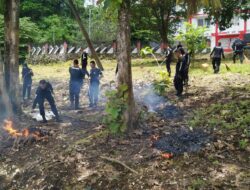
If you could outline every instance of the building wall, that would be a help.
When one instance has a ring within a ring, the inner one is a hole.
[[[208,16],[201,11],[187,20],[189,21],[187,22],[192,23],[195,27],[202,26],[206,26],[208,29],[206,33],[205,34],[207,37],[211,42],[211,49],[220,42],[221,42],[223,47],[224,47],[225,51],[229,52],[232,51],[231,47],[234,41],[234,40],[238,38],[243,39],[245,33],[250,33],[250,18],[245,24],[244,20],[240,18],[235,16],[232,20],[233,25],[229,28],[223,31],[220,31],[218,25],[214,24],[212,24],[207,20]],[[182,26],[184,22],[183,21],[179,28],[179,30],[185,30],[185,27]]]

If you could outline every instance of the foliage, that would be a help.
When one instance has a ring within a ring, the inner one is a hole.
[[[162,96],[166,94],[167,90],[171,84],[171,80],[167,71],[160,71],[156,74],[158,74],[158,76],[154,81],[153,83],[155,92],[160,95]]]
[[[105,112],[107,114],[104,119],[104,123],[108,126],[110,133],[115,134],[119,134],[125,132],[126,128],[125,124],[124,123],[124,119],[123,117],[125,109],[126,111],[127,94],[128,86],[126,85],[121,85],[116,89],[118,90],[107,91],[106,94],[108,101],[106,104]]]
[[[97,44],[106,43],[111,43],[115,38],[116,40],[117,26],[118,26],[117,15],[116,11],[111,12],[104,9],[100,6],[98,7],[90,7],[86,8],[86,13],[92,12],[91,13],[91,24],[90,26],[91,32],[90,36],[93,43]]]
[[[247,148],[249,142],[248,139],[243,139],[239,141],[239,145],[240,149],[242,149],[243,150]]]
[[[19,48],[20,46],[20,57],[23,58],[25,57],[25,52],[27,52],[27,45],[30,43],[37,41],[37,37],[39,36],[39,29],[37,25],[33,22],[32,22],[30,18],[26,17],[22,17],[24,18],[20,18],[20,30],[19,34],[20,42]],[[3,15],[0,15],[0,45],[2,46],[4,43],[4,19]]]
[[[199,178],[198,178],[194,180],[193,179],[191,186],[188,187],[188,190],[194,190],[203,189],[203,187],[204,187],[206,183],[203,179]]]
[[[152,55],[153,53],[153,49],[151,47],[147,46],[143,48],[142,48],[140,52],[140,54],[143,58],[144,57],[148,55]]]
[[[177,4],[182,5],[185,7],[187,7],[187,10],[188,16],[197,13],[199,9],[204,8],[209,8],[212,10],[210,11],[215,11],[221,8],[221,0],[176,0],[177,2]]]
[[[206,42],[205,31],[206,33],[206,27],[195,27],[191,24],[186,22],[185,24],[186,30],[184,31],[180,31],[178,35],[176,36],[176,40],[183,42],[187,47],[187,48],[191,54],[192,55],[197,52],[200,52],[205,49],[207,45]]]
[[[75,43],[77,40],[77,36],[78,32],[76,23],[71,21],[73,20],[72,19],[65,17],[60,17],[57,15],[51,15],[42,19],[42,24],[40,24],[40,29],[41,27],[42,32],[40,40],[37,41],[40,43],[46,43],[50,42],[54,44],[63,43],[61,42],[66,41],[70,43]]]
[[[132,4],[131,12],[132,16],[132,30],[133,38],[138,39],[145,41],[147,40],[168,43],[170,38],[175,34],[178,24],[180,20],[180,17],[184,16],[182,9],[176,9],[176,0],[141,0],[136,2]]]
[[[190,127],[201,127],[208,126],[208,127],[224,129],[228,130],[233,129],[241,131],[239,132],[245,134],[245,136],[250,137],[249,129],[248,126],[250,126],[250,100],[244,100],[240,101],[233,101],[229,103],[223,104],[215,104],[211,105],[207,108],[196,111],[193,117],[189,122]],[[244,147],[246,143],[245,141],[241,141],[240,146]]]
[[[250,12],[248,11],[250,8],[250,2],[247,0],[241,0],[243,1],[235,0],[224,0],[222,1],[221,2],[221,7],[215,10],[210,7],[206,7],[205,10],[205,11],[209,16],[209,18],[214,22],[212,23],[218,22],[220,30],[224,30],[227,28],[231,27],[233,23],[232,20],[234,17],[235,16],[239,16],[244,19],[246,19],[250,18]]]

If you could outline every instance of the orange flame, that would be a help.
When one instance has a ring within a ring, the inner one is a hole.
[[[13,121],[9,120],[5,120],[4,123],[4,127],[3,127],[10,135],[14,137],[18,137],[22,136],[22,133],[18,132],[17,130],[13,128]]]
[[[27,128],[23,129],[21,132],[15,129],[14,129],[13,125],[13,121],[9,120],[5,120],[4,122],[4,126],[3,129],[7,131],[9,135],[15,138],[20,137],[27,137],[31,136],[35,138],[36,140],[40,140],[41,138],[41,134],[37,131],[33,132],[35,133],[30,133],[29,129]]]

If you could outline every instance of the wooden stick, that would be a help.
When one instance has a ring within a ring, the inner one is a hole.
[[[137,174],[138,176],[139,173],[133,169],[128,166],[124,163],[116,159],[107,157],[105,156],[100,156],[100,158],[101,158],[108,161],[119,164],[133,173]]]

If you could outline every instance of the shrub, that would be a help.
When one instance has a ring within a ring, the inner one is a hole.
[[[126,109],[127,94],[128,86],[126,85],[121,85],[115,90],[107,91],[106,94],[108,101],[106,104],[106,108],[105,109],[106,115],[104,119],[104,123],[108,126],[109,131],[113,134],[117,134],[125,132],[126,128],[125,123],[124,125],[124,120],[123,116]]]

